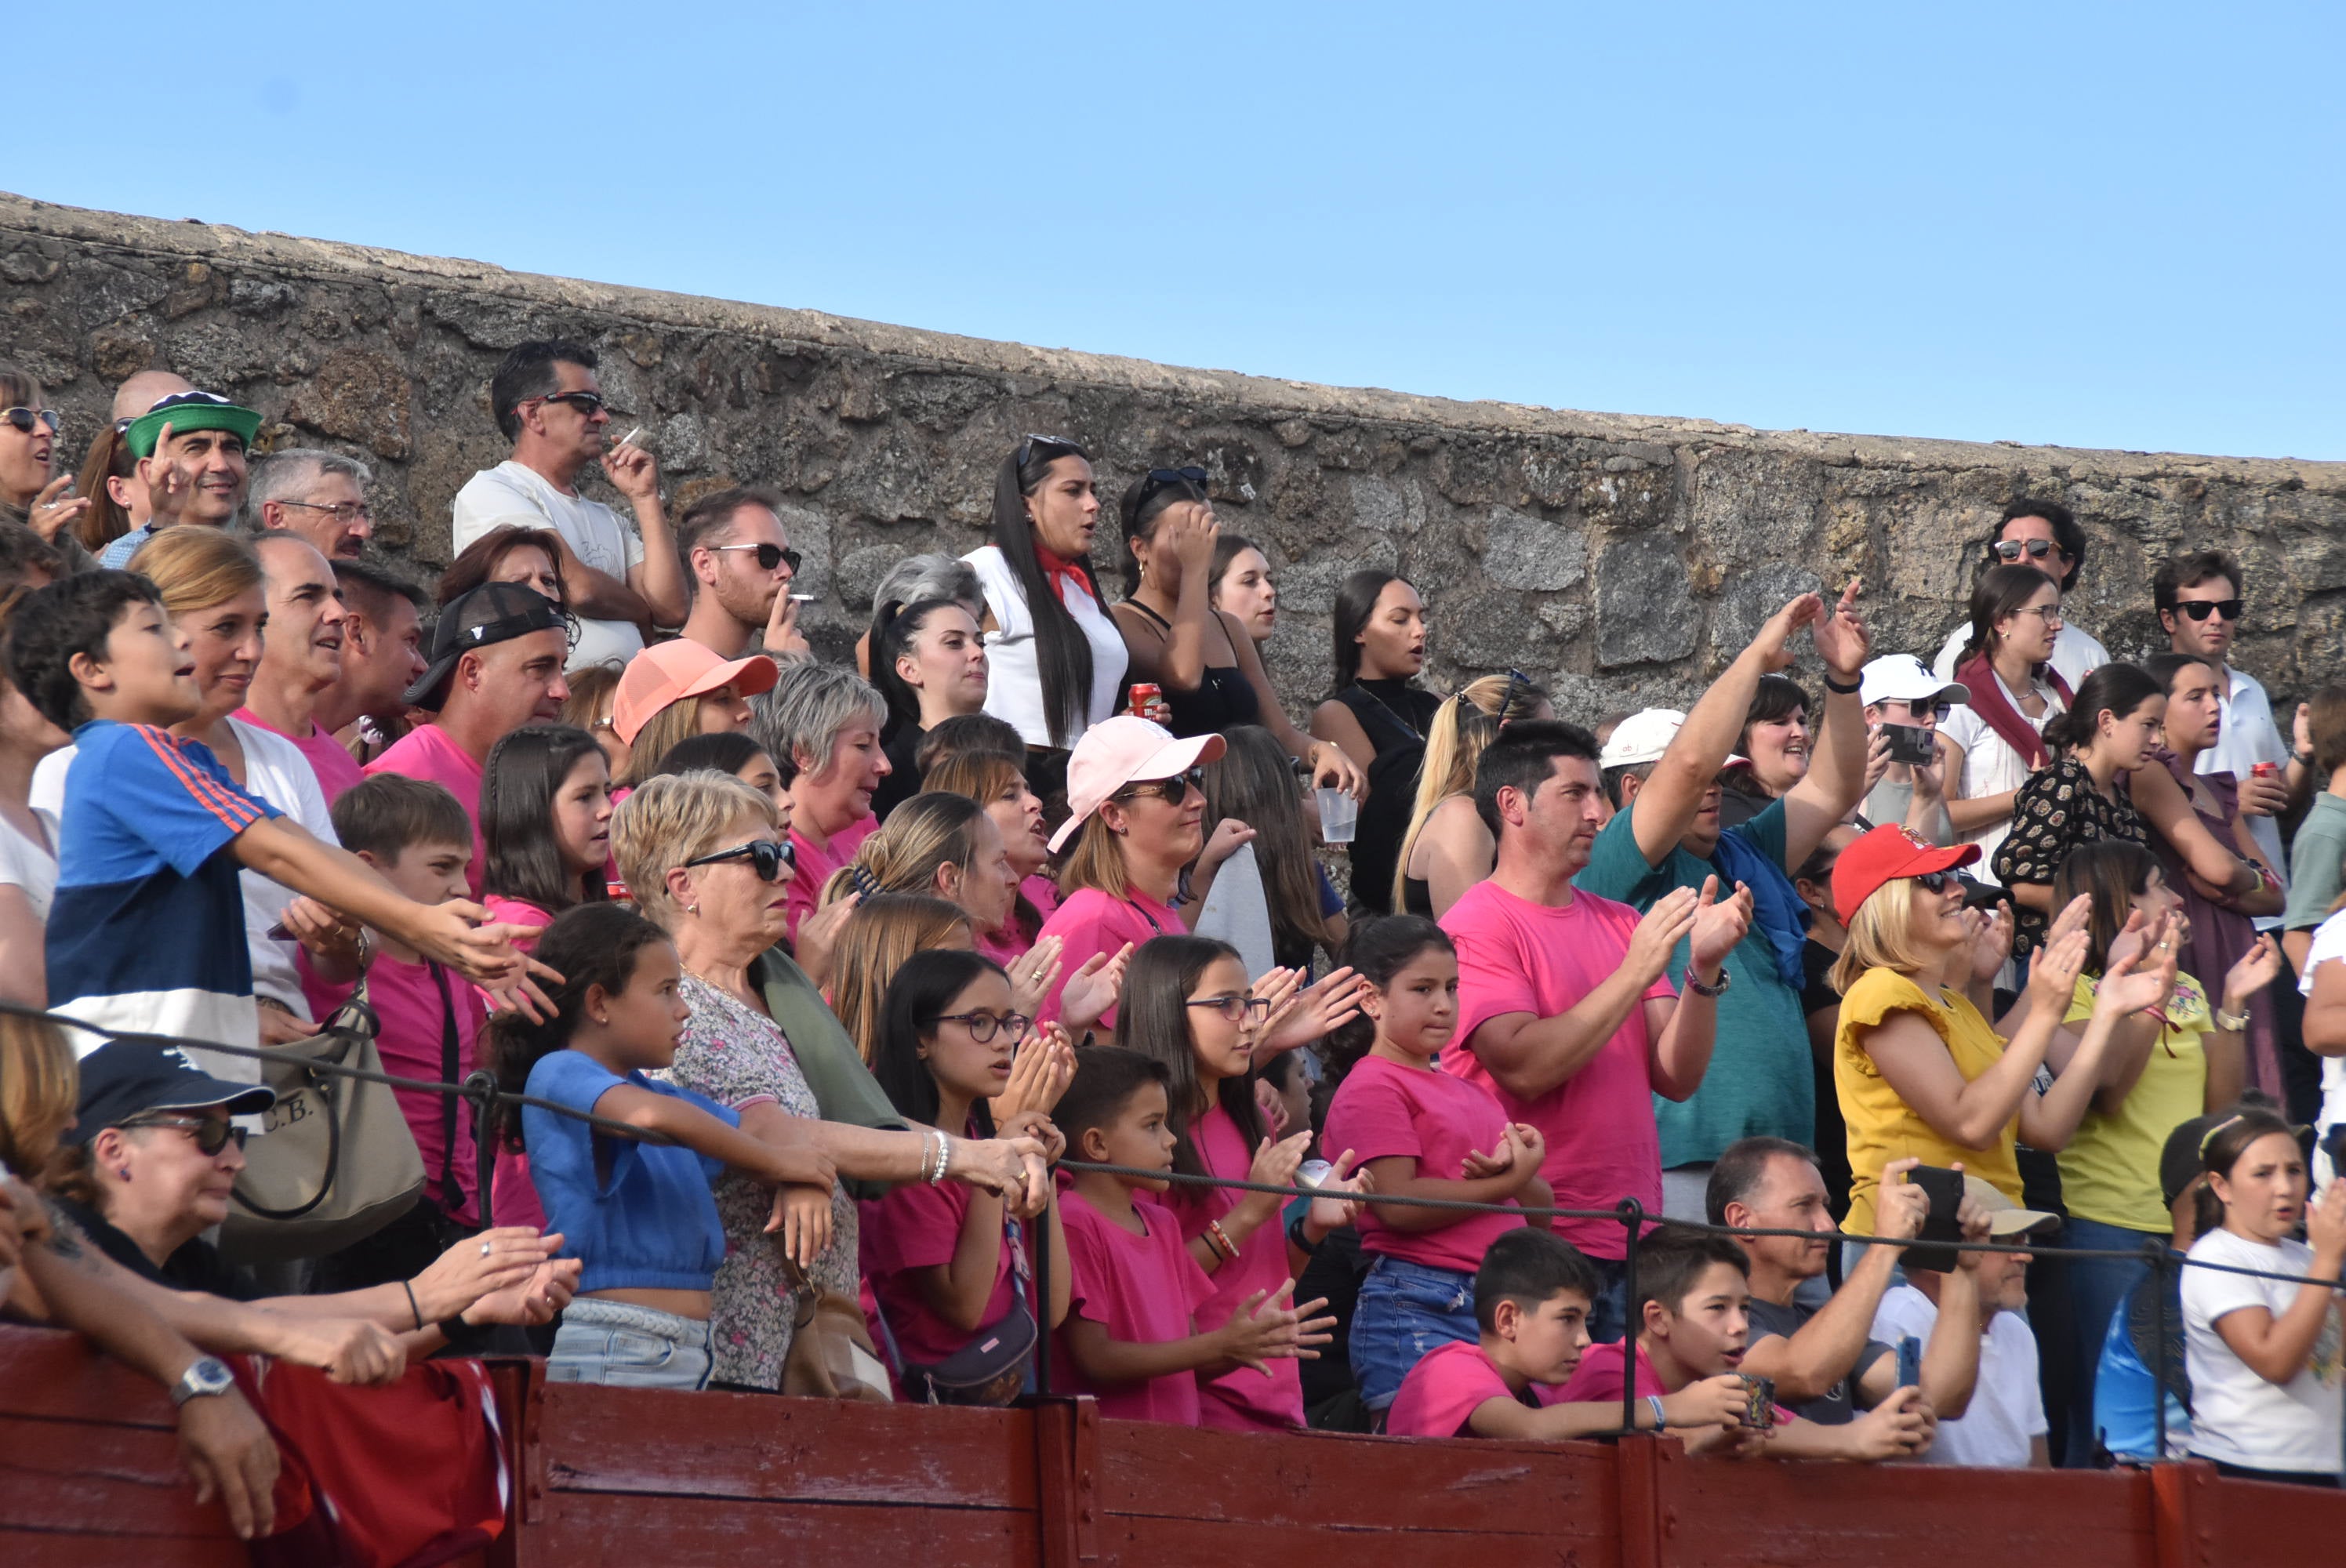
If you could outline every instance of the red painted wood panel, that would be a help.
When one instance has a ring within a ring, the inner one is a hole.
[[[1331,1520],[1318,1526],[1239,1524],[1195,1519],[1110,1517],[1101,1533],[1101,1568],[1613,1568],[1617,1561],[1612,1542],[1563,1533],[1443,1531],[1364,1530]]]
[[[176,1417],[166,1392],[157,1382],[96,1350],[77,1334],[61,1330],[0,1326],[0,1414],[75,1420],[102,1419],[107,1421],[176,1430]]]
[[[191,1483],[180,1468],[175,1432],[93,1421],[36,1420],[0,1416],[0,1522],[10,1527],[73,1532],[98,1528],[122,1538],[230,1537],[224,1514],[216,1503],[198,1510]]]
[[[566,1492],[548,1497],[542,1522],[526,1527],[518,1560],[523,1568],[735,1568],[765,1563],[808,1564],[826,1568],[1035,1568],[1040,1549],[1034,1515],[1015,1512],[908,1506],[868,1506]]]

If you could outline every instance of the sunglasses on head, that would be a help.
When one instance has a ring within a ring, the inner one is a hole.
[[[1027,466],[1034,450],[1037,445],[1065,449],[1071,452],[1078,450],[1077,443],[1066,438],[1043,434],[1029,433],[1023,436],[1016,453],[1015,467],[1023,470]]]
[[[1188,789],[1195,788],[1202,791],[1206,773],[1201,766],[1166,779],[1133,782],[1117,793],[1112,799],[1125,800],[1153,795],[1169,804],[1178,805],[1185,801]]]
[[[135,1118],[118,1125],[124,1129],[158,1127],[175,1129],[188,1134],[202,1156],[212,1156],[219,1155],[231,1140],[240,1151],[246,1146],[247,1129],[226,1120],[202,1117],[156,1115]]]
[[[2042,560],[2057,551],[2066,556],[2054,542],[2043,539],[2030,539],[2023,541],[1995,541],[1990,547],[1992,554],[2004,563],[2016,563],[2025,556],[2032,560]]]
[[[0,419],[21,433],[30,434],[39,426],[45,426],[53,435],[61,429],[61,417],[55,409],[37,409],[17,406],[0,411]]]
[[[687,860],[685,866],[693,867],[718,863],[739,859],[748,859],[755,874],[762,881],[771,882],[780,880],[782,868],[794,865],[794,850],[788,841],[757,840]]]
[[[799,571],[802,559],[801,552],[769,543],[724,545],[712,547],[719,552],[739,551],[753,553],[755,561],[760,569],[770,572],[786,564],[794,576]]]
[[[2241,616],[2244,610],[2244,600],[2239,597],[2214,601],[2200,601],[2180,602],[2175,606],[2176,610],[2187,616],[2195,622],[2206,621],[2212,613],[2229,622],[2237,622]]]
[[[1208,471],[1200,466],[1190,465],[1176,469],[1156,468],[1149,470],[1142,482],[1136,502],[1136,511],[1158,492],[1168,487],[1187,484],[1204,488],[1209,479]]]

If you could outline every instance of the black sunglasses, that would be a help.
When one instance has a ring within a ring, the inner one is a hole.
[[[2014,563],[2022,559],[2023,555],[2034,560],[2044,559],[2058,548],[2053,542],[2042,539],[2031,539],[2024,541],[1996,541],[1990,545],[1990,552],[2005,563]],[[2065,557],[2067,552],[2061,551]]]
[[[1154,795],[1168,804],[1178,805],[1185,799],[1189,789],[1194,787],[1202,792],[1205,777],[1204,768],[1198,767],[1166,779],[1136,782],[1128,785],[1110,799],[1124,800]]]
[[[1021,1038],[1033,1020],[1026,1015],[1014,1012],[997,1015],[979,1011],[973,1011],[965,1013],[940,1015],[928,1021],[928,1027],[949,1021],[964,1024],[974,1044],[984,1044],[991,1042],[999,1033],[1006,1033],[1014,1040]]]
[[[1208,470],[1200,466],[1191,465],[1176,469],[1152,468],[1146,475],[1136,496],[1135,512],[1158,492],[1168,487],[1185,484],[1193,484],[1202,489],[1209,481]]]
[[[0,418],[21,433],[31,434],[37,425],[45,425],[53,435],[62,428],[60,416],[56,410],[45,408],[38,410],[20,406],[0,411]]]
[[[590,417],[598,411],[607,411],[615,414],[623,412],[618,410],[599,393],[586,391],[574,391],[545,395],[529,401],[563,403],[569,405],[584,416]]]
[[[711,548],[719,552],[734,551],[752,552],[757,565],[761,570],[770,572],[786,563],[794,576],[801,565],[802,555],[796,550],[776,545],[769,542],[752,545],[743,544],[718,545]]]
[[[188,1133],[201,1155],[216,1157],[232,1139],[240,1152],[246,1145],[248,1129],[220,1119],[157,1115],[131,1119],[118,1125],[125,1129],[157,1127],[171,1128]]]
[[[2178,603],[2174,607],[2195,622],[2205,621],[2213,613],[2229,622],[2236,622],[2240,619],[2244,609],[2244,600],[2239,597],[2215,601],[2196,601]]]
[[[1940,870],[1917,874],[1911,879],[1926,891],[1934,893],[1943,893],[1962,885],[1962,879],[1952,870]]]
[[[1016,452],[1015,467],[1023,470],[1027,466],[1034,448],[1038,445],[1060,448],[1071,452],[1080,451],[1078,444],[1070,439],[1044,434],[1029,433],[1023,436]]]
[[[689,867],[711,864],[740,859],[749,859],[756,874],[762,881],[779,881],[782,867],[794,866],[794,850],[788,841],[759,840],[686,860],[683,865]]]

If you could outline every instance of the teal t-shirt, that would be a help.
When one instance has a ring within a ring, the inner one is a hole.
[[[2293,840],[2290,861],[2290,882],[2282,927],[2290,931],[2311,929],[2324,922],[2346,880],[2346,800],[2325,789],[2316,792]]]
[[[1799,992],[1781,980],[1770,943],[1757,921],[1726,962],[1730,985],[1718,1003],[1717,1036],[1709,1066],[1697,1092],[1682,1104],[1657,1095],[1654,1101],[1664,1168],[1710,1162],[1733,1143],[1749,1135],[1768,1135],[1808,1144],[1815,1137],[1813,1060]],[[1617,813],[1595,840],[1588,863],[1574,880],[1577,888],[1645,910],[1677,887],[1700,888],[1707,878],[1721,873],[1717,866],[1674,845],[1658,867],[1648,866],[1636,841],[1629,811]],[[1729,832],[1775,866],[1784,864],[1785,816],[1780,800]],[[1668,967],[1669,979],[1681,989],[1691,947],[1682,941]]]

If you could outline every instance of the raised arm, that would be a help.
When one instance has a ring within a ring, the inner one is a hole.
[[[1788,873],[1807,860],[1832,827],[1844,820],[1864,795],[1868,737],[1858,686],[1870,648],[1870,634],[1854,608],[1862,580],[1851,578],[1830,616],[1819,621],[1812,635],[1827,671],[1818,744],[1810,770],[1785,796],[1786,843],[1783,860]],[[1833,689],[1834,684],[1849,687],[1845,692]]]
[[[662,626],[680,626],[690,609],[683,566],[676,552],[659,499],[658,465],[649,451],[625,443],[605,454],[601,461],[607,475],[631,504],[641,537],[642,558],[627,568],[627,585],[640,596],[650,621]]]

